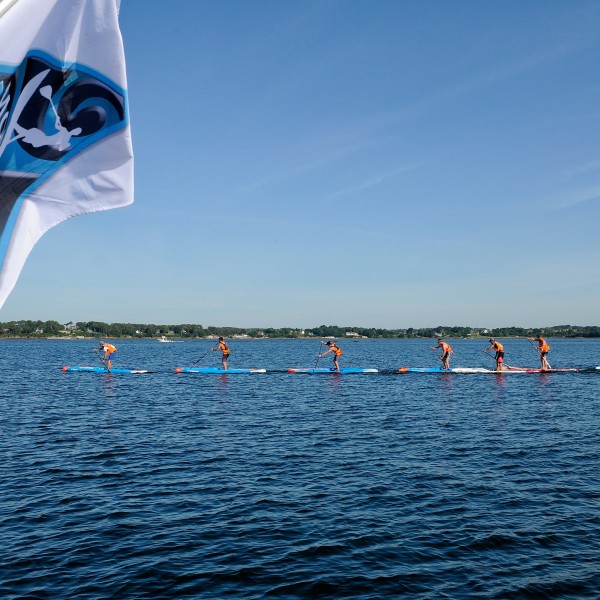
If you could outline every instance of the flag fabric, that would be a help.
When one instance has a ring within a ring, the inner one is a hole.
[[[133,202],[133,156],[130,133],[123,45],[118,23],[119,0],[0,0],[0,308],[13,289],[27,257],[40,237],[52,227],[72,216],[128,205]]]

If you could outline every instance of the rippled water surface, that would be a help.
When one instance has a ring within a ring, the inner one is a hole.
[[[208,342],[119,341],[116,366],[153,369],[150,375],[112,375],[60,372],[65,364],[99,364],[92,341],[0,341],[0,453],[0,598],[361,598],[597,598],[600,590],[600,372],[498,375],[380,374],[358,375],[292,375],[282,371],[289,367],[315,367],[318,341],[233,341],[230,366],[282,370],[258,375],[174,375],[174,367],[189,366],[209,348]],[[440,365],[427,340],[343,341],[343,366],[380,368]],[[600,340],[554,340],[549,362],[554,366],[600,366]],[[492,367],[493,361],[482,353],[485,341],[454,341],[453,366]],[[506,340],[507,364],[538,366],[536,354],[525,340]],[[216,352],[202,364],[218,366]]]

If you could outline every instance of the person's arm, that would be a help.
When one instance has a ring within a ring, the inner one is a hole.
[[[318,356],[323,357],[334,350],[331,347],[323,353]]]

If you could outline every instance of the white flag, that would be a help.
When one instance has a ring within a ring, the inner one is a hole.
[[[133,202],[133,157],[130,134],[123,46],[118,24],[119,0],[0,0],[0,308],[12,290],[26,259],[34,245],[47,230],[71,216],[123,206]]]

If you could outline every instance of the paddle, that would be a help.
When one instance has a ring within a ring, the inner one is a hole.
[[[212,346],[210,349],[197,360],[192,363],[194,365],[198,363],[202,360],[212,351]]]
[[[444,362],[442,356],[443,355],[437,355],[437,357],[443,364]],[[434,351],[437,350],[437,347],[432,347],[431,346],[430,351]]]
[[[104,349],[99,347],[92,350],[93,353],[103,353],[104,351]],[[103,365],[105,364],[105,360],[104,359],[103,354],[98,354],[98,357]]]
[[[317,354],[317,358],[315,364],[314,369],[316,369],[320,358],[321,357],[320,352],[320,347],[319,350]],[[320,345],[323,345],[323,343],[321,340]]]
[[[495,356],[490,355],[488,351],[483,351],[484,354],[489,357],[495,362],[497,363]],[[505,365],[507,368],[511,368],[509,367]]]
[[[537,346],[534,344],[533,343],[531,339],[527,338],[528,341],[534,350],[539,354],[539,350]]]

